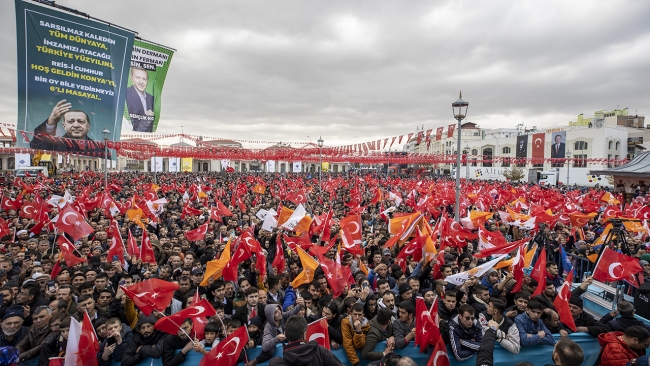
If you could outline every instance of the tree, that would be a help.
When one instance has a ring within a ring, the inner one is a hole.
[[[525,177],[524,172],[524,170],[520,167],[515,167],[517,166],[513,167],[514,168],[504,170],[503,175],[507,179],[511,181],[519,181]]]

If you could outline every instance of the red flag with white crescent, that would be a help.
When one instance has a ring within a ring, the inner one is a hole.
[[[307,328],[306,339],[307,342],[315,340],[320,346],[324,347],[329,350],[330,348],[330,342],[329,338],[328,325],[327,321],[325,317],[320,319],[309,324]]]

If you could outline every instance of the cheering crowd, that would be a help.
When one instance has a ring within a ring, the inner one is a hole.
[[[602,344],[597,365],[648,365],[645,349],[650,345],[650,327],[634,315],[650,318],[650,254],[646,254],[648,203],[644,196],[622,206],[622,198],[601,189],[546,187],[521,183],[474,181],[462,183],[460,223],[453,218],[455,189],[453,181],[423,177],[382,177],[372,174],[327,175],[320,181],[305,174],[159,173],[156,178],[146,173],[110,173],[107,189],[101,174],[69,173],[57,178],[36,177],[9,179],[3,188],[0,209],[0,264],[2,333],[0,337],[0,365],[33,364],[135,365],[148,358],[161,359],[163,365],[182,365],[189,353],[200,354],[204,365],[260,364],[268,361],[272,365],[357,365],[368,362],[385,365],[415,366],[413,359],[400,356],[401,350],[417,345],[433,365],[449,365],[449,357],[461,361],[475,358],[476,365],[492,365],[495,343],[513,354],[538,345],[553,345],[552,360],[557,365],[580,365],[585,357],[582,348],[567,335],[586,332]],[[607,260],[607,281],[624,279],[635,301],[618,301],[616,310],[597,319],[585,309],[582,297]],[[607,221],[611,217],[635,218],[618,235],[626,236],[626,244],[610,245],[604,238],[618,226]],[[343,350],[348,359],[338,359],[331,351]],[[592,263],[590,276],[579,263]]]

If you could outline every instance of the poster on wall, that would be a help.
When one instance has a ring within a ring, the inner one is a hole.
[[[31,161],[30,154],[16,153],[15,156],[15,168],[19,168],[24,167],[31,166]]]
[[[545,133],[540,133],[532,135],[533,144],[532,142],[532,158],[535,159],[544,159],[545,136]]]
[[[276,171],[275,168],[276,162],[273,160],[268,160],[266,163],[266,172],[268,172],[272,173]]]
[[[176,157],[170,157],[169,159],[168,157],[169,168],[169,172],[179,172],[180,170],[180,158]]]
[[[122,28],[97,20],[81,17],[30,1],[15,0],[17,26],[18,112],[17,129],[26,132],[17,142],[17,146],[43,150],[68,152],[99,157],[104,155],[102,131],[109,130],[109,140],[119,141],[120,137],[130,58],[135,34]]]
[[[302,172],[302,162],[293,162],[293,170],[291,170],[295,173],[299,173]]]
[[[528,135],[519,135],[521,136],[517,136],[516,149],[516,157],[521,158],[526,158],[527,156]]]
[[[139,132],[156,132],[160,116],[162,91],[167,73],[174,51],[163,46],[136,38],[131,55],[130,67],[124,114],[126,126],[124,130]]]
[[[552,132],[551,158],[565,158],[566,154],[566,131],[561,131],[557,132]]]
[[[151,159],[151,163],[152,171],[158,172],[162,172],[163,170],[163,157],[152,157]]]
[[[184,172],[192,172],[193,159],[191,158],[181,158],[181,171]]]

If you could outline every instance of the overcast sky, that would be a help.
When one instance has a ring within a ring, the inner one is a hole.
[[[212,137],[274,141],[315,141],[321,135],[328,146],[362,142],[413,132],[418,125],[428,129],[453,123],[451,105],[462,88],[464,99],[469,102],[468,120],[485,128],[514,127],[519,123],[541,127],[565,125],[580,113],[591,116],[595,110],[630,107],[631,113],[647,114],[650,106],[650,1],[563,1],[456,1],[217,1],[121,0],[103,1],[61,0],[57,3],[139,32],[140,37],[177,49],[170,68],[162,97],[159,133],[179,133],[183,124],[185,132]],[[14,1],[0,0],[0,122],[15,123],[17,116],[16,37]]]

